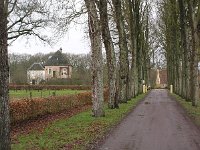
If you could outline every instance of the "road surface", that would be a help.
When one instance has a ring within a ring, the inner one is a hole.
[[[177,103],[168,96],[167,90],[152,90],[142,103],[138,105],[134,111],[129,114],[123,122],[118,125],[110,134],[103,144],[97,149],[102,150],[200,150],[200,132],[198,128],[194,125]]]

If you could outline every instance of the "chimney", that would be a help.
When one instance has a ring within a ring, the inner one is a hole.
[[[62,54],[62,48],[61,48],[59,50]]]

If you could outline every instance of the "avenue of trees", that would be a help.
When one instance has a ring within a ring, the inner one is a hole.
[[[6,150],[10,149],[10,138],[9,134],[10,130],[9,111],[8,83],[9,77],[9,63],[10,61],[11,68],[18,63],[14,59],[12,60],[13,55],[8,62],[8,40],[12,40],[12,41],[21,36],[28,35],[33,35],[44,41],[49,42],[49,39],[44,35],[40,34],[41,29],[57,23],[57,27],[63,32],[67,29],[68,25],[74,18],[79,17],[81,13],[87,12],[88,16],[88,23],[89,35],[91,43],[91,67],[92,93],[93,109],[92,107],[93,116],[98,117],[105,115],[103,108],[104,103],[103,94],[103,61],[102,48],[105,47],[106,55],[109,96],[108,107],[113,109],[115,108],[119,108],[119,103],[125,103],[142,92],[142,84],[150,84],[149,78],[150,70],[150,57],[151,51],[149,39],[150,10],[151,8],[149,3],[141,0],[114,0],[110,1],[102,0],[97,1],[91,0],[84,0],[85,4],[83,9],[78,12],[68,6],[69,1],[56,3],[53,1],[50,2],[46,1],[6,0],[1,0],[0,3],[0,65],[0,117],[0,149]],[[66,18],[65,15],[55,15],[55,12],[64,8],[65,8]],[[42,60],[45,58],[37,58]],[[67,14],[68,9],[70,13]]]
[[[149,35],[150,15],[151,7],[148,1],[134,0],[114,0],[110,1],[104,0],[97,1],[85,0],[85,2],[88,14],[88,19],[89,33],[91,42],[92,60],[92,80],[93,86],[92,90],[93,100],[93,116],[104,116],[103,105],[103,93],[102,78],[103,74],[102,69],[102,43],[105,48],[108,72],[108,82],[109,96],[108,107],[112,109],[119,107],[119,103],[125,103],[133,97],[137,96],[138,94],[142,92],[142,84],[150,85],[150,72],[151,62],[150,64],[152,50],[150,46]]]
[[[158,9],[159,15],[159,32],[161,33],[163,50],[164,48],[167,61],[168,85],[173,85],[175,92],[180,95],[188,101],[192,101],[192,105],[196,106],[199,99],[199,63],[200,41],[200,0],[166,0],[158,3],[159,7]]]

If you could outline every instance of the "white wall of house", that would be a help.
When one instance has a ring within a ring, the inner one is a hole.
[[[40,81],[45,80],[45,70],[29,70],[28,72],[27,70],[28,81],[31,85],[32,83],[32,82],[34,79],[37,85],[38,83],[39,85]]]

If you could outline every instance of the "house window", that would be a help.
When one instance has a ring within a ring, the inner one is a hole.
[[[51,74],[52,72],[52,70],[50,68],[48,71],[48,74]]]
[[[65,68],[63,68],[62,75],[67,75],[67,69]]]
[[[53,71],[53,78],[56,78],[56,71]]]

